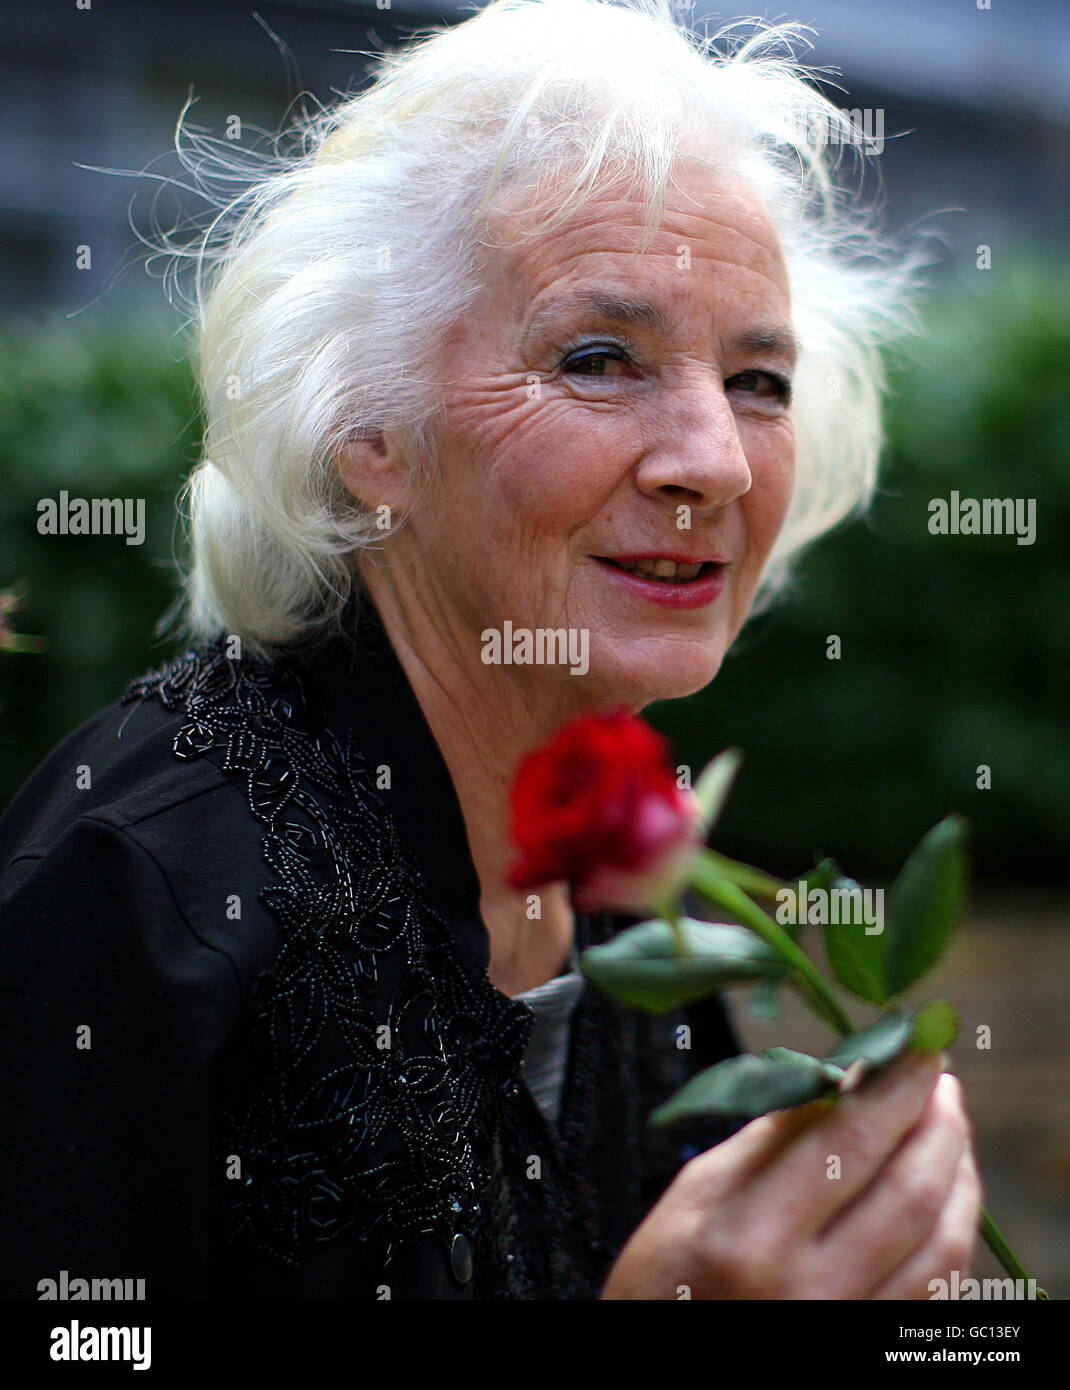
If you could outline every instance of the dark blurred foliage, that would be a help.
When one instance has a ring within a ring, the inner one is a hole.
[[[0,800],[5,803],[51,747],[87,717],[119,695],[128,678],[169,656],[175,644],[154,640],[153,627],[171,601],[176,580],[175,553],[181,553],[181,530],[176,511],[176,495],[198,452],[199,419],[190,370],[168,328],[138,323],[99,325],[86,318],[57,319],[43,326],[21,325],[0,333],[0,587],[20,582],[27,592],[9,622],[16,631],[45,636],[49,647],[43,656],[0,651]],[[145,498],[145,543],[128,546],[123,536],[56,536],[38,534],[38,501],[58,497],[63,489],[72,497]]]
[[[741,746],[747,757],[718,832],[718,847],[787,876],[800,872],[819,851],[835,854],[848,872],[864,878],[890,876],[925,829],[954,809],[972,821],[974,871],[980,878],[1054,879],[1070,852],[1070,521],[1070,294],[1064,270],[1025,264],[1012,271],[976,272],[977,289],[947,291],[928,306],[928,331],[909,364],[896,369],[889,409],[889,446],[878,498],[866,519],[845,525],[818,543],[801,562],[793,594],[747,627],[711,687],[688,700],[654,707],[650,719],[674,738],[679,760],[697,767],[725,745]],[[0,334],[0,588],[22,580],[27,594],[10,626],[48,639],[44,656],[0,651],[0,798],[6,801],[59,738],[120,693],[127,679],[170,655],[174,644],[153,638],[154,624],[172,600],[181,538],[174,497],[197,454],[199,423],[189,369],[168,330],[76,320],[10,327]],[[65,489],[72,496],[146,498],[146,544],[128,547],[122,537],[39,536],[36,503]],[[1036,497],[1036,543],[1020,547],[1013,536],[932,536],[928,503],[955,490],[965,497]],[[977,790],[977,767],[991,766],[992,790]],[[842,659],[826,659],[828,636],[841,637]]]

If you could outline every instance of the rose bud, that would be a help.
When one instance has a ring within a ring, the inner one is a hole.
[[[583,911],[614,909],[637,913],[654,910],[674,899],[686,882],[690,859],[702,842],[702,816],[696,797],[677,786],[666,740],[627,709],[577,718],[562,727],[547,743],[521,760],[510,795],[510,836],[519,853],[508,874],[509,885],[520,891],[564,879],[570,883],[576,907]]]

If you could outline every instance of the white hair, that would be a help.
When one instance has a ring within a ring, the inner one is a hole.
[[[338,478],[334,457],[343,440],[397,430],[419,479],[433,476],[434,423],[443,407],[435,360],[442,337],[479,292],[493,194],[500,188],[532,190],[533,236],[552,230],[592,196],[623,177],[649,200],[641,250],[657,232],[677,162],[689,153],[750,186],[763,202],[781,239],[791,287],[794,326],[804,348],[793,387],[798,449],[793,504],[762,578],[754,612],[785,588],[799,550],[871,499],[881,447],[882,350],[914,330],[917,262],[882,238],[877,217],[835,175],[842,150],[857,148],[857,126],[816,87],[794,49],[808,43],[802,26],[746,20],[701,37],[679,19],[670,0],[496,0],[455,27],[418,32],[400,51],[376,56],[370,85],[326,109],[299,115],[269,150],[239,155],[232,144],[193,132],[180,116],[175,145],[195,188],[210,200],[212,219],[191,244],[164,236],[171,286],[183,265],[193,266],[192,321],[205,419],[204,456],[184,487],[192,556],[175,617],[192,638],[233,632],[258,656],[335,621],[359,580],[355,561],[364,546],[383,540],[373,511],[360,507]]]

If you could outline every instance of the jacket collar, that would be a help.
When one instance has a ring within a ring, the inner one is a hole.
[[[489,965],[489,937],[480,912],[481,886],[471,855],[462,811],[448,768],[371,597],[364,593],[349,600],[338,628],[330,637],[295,652],[301,666],[315,676],[327,698],[325,724],[343,742],[352,734],[352,747],[366,761],[373,785],[389,811],[401,839],[420,866],[428,901],[448,923],[462,961],[470,969],[486,975]]]
[[[371,597],[365,593],[350,597],[335,633],[297,651],[301,665],[315,675],[327,699],[326,724],[344,743],[350,733],[354,749],[362,755],[394,821],[400,838],[420,865],[427,897],[446,922],[463,965],[480,975],[487,975],[490,959],[489,936],[480,911],[481,887],[471,854],[461,807],[446,763]],[[603,941],[638,918],[620,913],[584,913],[576,911],[575,953]],[[389,769],[390,787],[379,788],[379,768]]]

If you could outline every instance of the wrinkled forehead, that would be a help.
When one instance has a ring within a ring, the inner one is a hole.
[[[770,292],[781,291],[786,305],[790,295],[787,265],[778,232],[759,194],[737,174],[711,167],[708,163],[689,160],[678,163],[667,186],[661,218],[651,236],[645,236],[652,201],[641,181],[622,177],[600,184],[550,227],[539,225],[555,207],[556,184],[516,183],[497,192],[488,212],[484,264],[487,288],[499,294],[513,316],[523,317],[546,280],[557,276],[572,262],[578,272],[599,253],[620,254],[619,270],[648,267],[667,257],[675,264],[684,252],[723,252],[742,259],[769,284]],[[568,179],[558,179],[556,185],[569,188]]]

